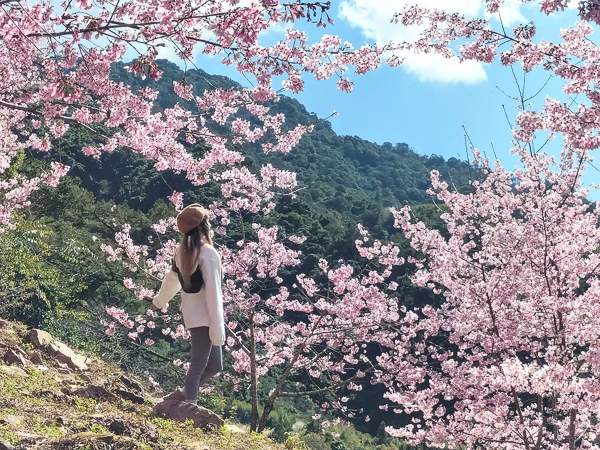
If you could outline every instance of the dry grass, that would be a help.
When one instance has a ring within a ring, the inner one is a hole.
[[[92,360],[89,370],[78,374],[60,367],[51,357],[23,342],[27,329],[20,324],[9,322],[7,326],[0,327],[0,358],[10,349],[20,348],[26,352],[29,360],[24,368],[7,365],[0,359],[0,448],[65,450],[70,449],[135,449],[258,450],[284,450],[294,446],[282,446],[263,435],[251,434],[232,424],[207,432],[194,428],[191,422],[184,424],[152,416],[151,388],[136,380],[144,386],[145,404],[137,404],[121,398],[105,401],[81,398],[72,393],[76,390],[90,385],[103,386],[109,390],[122,384],[121,376],[131,377],[115,366],[98,360]],[[31,362],[32,357],[37,364]]]

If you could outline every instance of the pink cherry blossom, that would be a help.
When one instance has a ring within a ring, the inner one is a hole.
[[[397,410],[413,416],[412,423],[402,428],[386,428],[389,433],[413,443],[425,441],[437,444],[504,449],[539,448],[572,448],[574,429],[579,441],[592,449],[598,432],[595,416],[600,404],[597,364],[600,345],[597,330],[600,257],[596,250],[600,237],[600,212],[585,201],[589,190],[581,186],[582,166],[587,159],[584,152],[564,152],[555,171],[553,158],[541,153],[522,152],[523,168],[510,172],[497,163],[493,166],[475,150],[474,155],[484,178],[472,182],[472,193],[464,194],[452,190],[436,171],[432,172],[432,194],[448,208],[440,216],[447,226],[448,237],[412,219],[409,206],[392,212],[412,246],[424,256],[416,266],[413,281],[442,295],[444,303],[405,310],[401,322],[401,332],[395,339],[395,349],[381,355],[381,381],[389,387],[386,396]]]
[[[82,153],[95,157],[119,147],[129,149],[154,162],[157,169],[184,173],[192,183],[200,185],[219,178],[228,165],[233,169],[243,161],[243,155],[229,144],[260,141],[265,152],[289,152],[304,134],[312,129],[312,124],[304,124],[283,132],[284,116],[271,113],[263,103],[279,99],[272,85],[274,77],[284,76],[284,88],[296,93],[304,89],[303,76],[311,72],[317,79],[340,78],[340,89],[350,91],[352,83],[345,74],[353,65],[359,75],[378,67],[382,48],[370,46],[355,50],[335,36],[326,35],[312,45],[304,33],[291,31],[280,41],[269,47],[259,45],[260,34],[280,23],[292,26],[295,21],[308,18],[319,27],[331,22],[328,2],[292,3],[269,1],[234,6],[227,0],[210,0],[199,5],[188,2],[173,3],[162,0],[150,7],[142,0],[134,0],[114,4],[99,0],[81,0],[63,3],[34,2],[28,3],[8,0],[3,3],[3,14],[0,20],[0,71],[3,81],[0,92],[0,175],[9,167],[18,148],[49,151],[52,139],[59,138],[72,127],[80,128],[97,137],[99,143],[82,148]],[[190,60],[197,53],[222,57],[223,62],[257,81],[253,88],[205,91],[194,96],[194,87],[184,79],[173,84],[173,92],[194,106],[188,111],[180,104],[159,113],[154,107],[159,91],[151,86],[136,90],[110,78],[112,64],[122,61],[129,47],[134,46],[140,55],[125,67],[129,72],[144,79],[160,80],[162,73],[156,62],[157,46],[175,47],[181,60]],[[54,163],[51,171],[39,178],[3,181],[0,190],[3,200],[0,206],[0,230],[11,226],[12,212],[27,205],[26,199],[41,182],[54,186],[67,168]],[[246,190],[245,179],[234,171],[229,173],[230,188],[237,192]],[[196,158],[187,151],[183,142],[205,144],[208,150]],[[210,122],[230,126],[230,131],[221,136],[209,126]],[[235,117],[242,108],[254,116],[251,120]],[[174,194],[171,200],[181,206],[181,198]],[[250,187],[260,181],[249,178]],[[260,210],[255,199],[248,198]]]

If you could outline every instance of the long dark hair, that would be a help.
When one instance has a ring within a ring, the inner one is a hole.
[[[181,264],[180,271],[183,281],[183,289],[186,290],[191,287],[191,276],[198,264],[198,258],[201,246],[205,243],[213,245],[210,235],[210,228],[206,215],[198,226],[184,234],[182,241],[179,247]]]

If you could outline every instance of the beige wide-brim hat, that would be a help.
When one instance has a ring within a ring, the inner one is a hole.
[[[197,204],[191,204],[182,210],[178,215],[176,220],[179,231],[184,234],[188,233],[190,231],[196,227],[203,221],[207,214],[205,209],[201,205]]]

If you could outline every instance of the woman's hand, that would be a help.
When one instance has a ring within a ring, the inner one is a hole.
[[[153,303],[150,304],[150,308],[153,312],[154,311],[158,310],[158,307]]]

